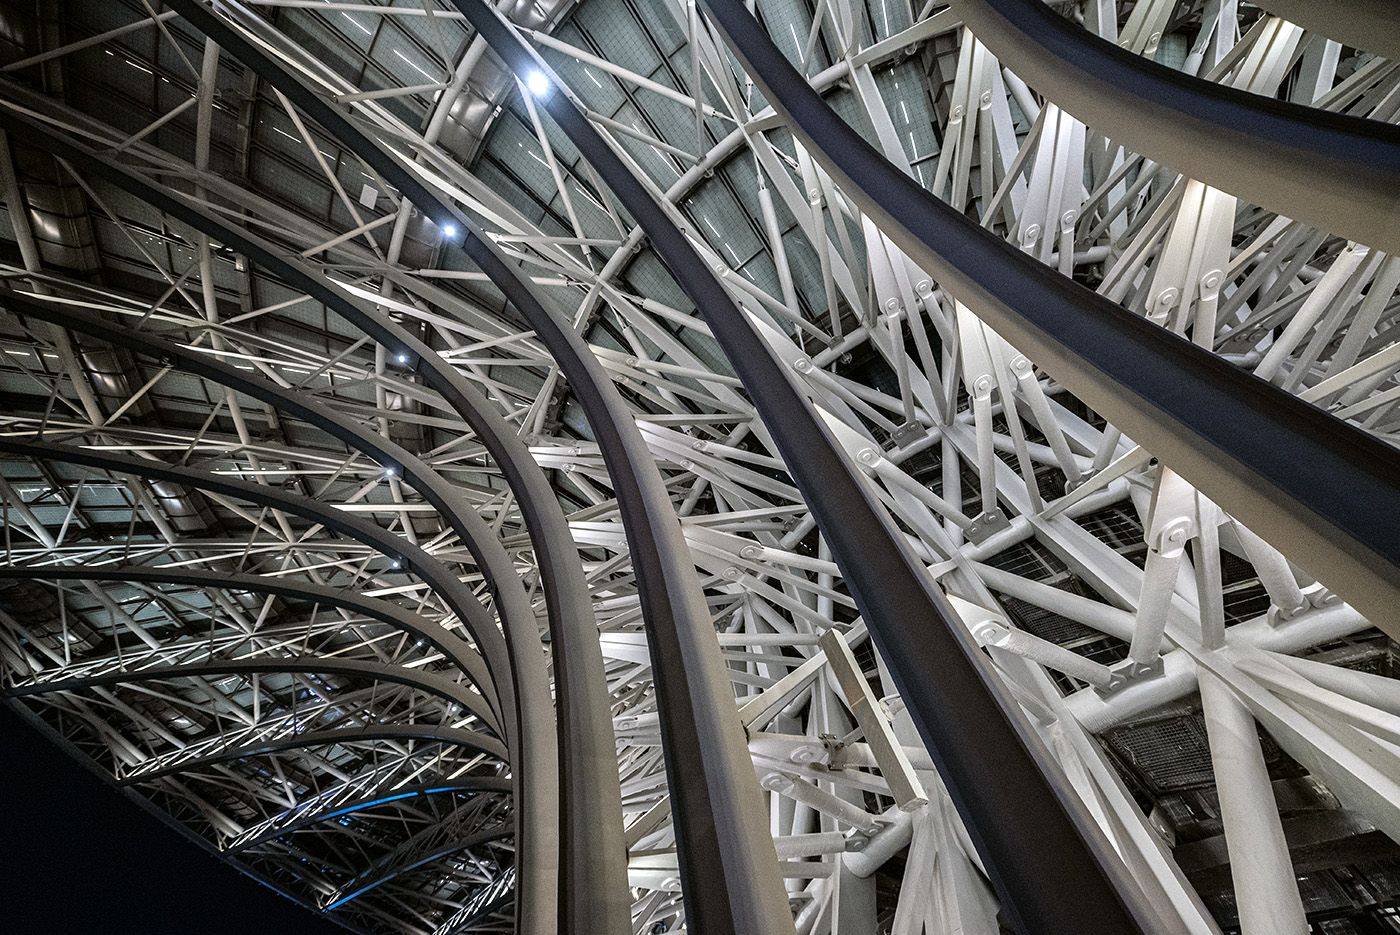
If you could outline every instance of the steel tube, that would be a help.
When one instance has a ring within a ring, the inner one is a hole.
[[[1246,707],[1216,674],[1202,669],[1198,677],[1236,899],[1243,935],[1304,935],[1309,931],[1254,719]]]

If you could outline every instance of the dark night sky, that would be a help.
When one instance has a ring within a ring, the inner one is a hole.
[[[0,705],[0,933],[7,935],[260,935],[345,935],[348,931],[321,918],[226,865],[130,801],[31,728],[5,707]]]

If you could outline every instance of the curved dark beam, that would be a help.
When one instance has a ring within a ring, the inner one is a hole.
[[[217,573],[184,568],[139,566],[113,566],[96,568],[46,565],[0,567],[0,579],[43,580],[79,580],[184,584],[196,587],[223,588],[301,599],[354,612],[389,625],[433,646],[477,684],[484,697],[494,693],[494,686],[482,658],[465,640],[410,611],[391,602],[317,584],[284,578],[238,573]]]
[[[1400,542],[1390,531],[1400,527],[1400,451],[1128,311],[1032,259],[943,203],[882,157],[830,109],[789,64],[741,4],[730,0],[705,0],[713,18],[760,87],[819,162],[866,214],[921,267],[1069,390],[1264,538],[1306,562],[1308,569],[1393,636],[1400,637],[1393,611],[1400,598]]]
[[[1360,50],[1377,53],[1393,60],[1400,60],[1400,5],[1392,0],[1286,0],[1254,0],[1257,6],[1307,29]]]
[[[1085,402],[1189,479],[1220,505],[1293,554],[1306,557],[1310,568],[1385,627],[1400,587],[1400,548],[1390,532],[1400,524],[1400,461],[1393,449],[1113,304],[1026,256],[954,211],[894,167],[837,116],[790,65],[739,1],[705,0],[706,7],[740,60],[809,151],[857,203],[911,258]],[[1024,776],[1020,763],[966,774],[964,760],[929,744],[994,878],[1013,873],[997,889],[1050,895],[1017,907],[1022,925],[1033,931],[1129,930],[1120,915],[1115,925],[1096,918],[1088,928],[1065,917],[1109,895],[1086,890],[1088,868],[1075,869],[1064,857],[1064,836],[1033,830],[1019,819],[1044,813],[1002,802],[1010,811],[969,800],[988,790],[976,787],[986,776]],[[949,689],[944,674],[953,655],[917,638],[892,641],[872,613],[866,618],[918,723],[930,721],[926,698]],[[1015,841],[988,840],[990,829],[1012,812],[1018,815],[1014,834],[1033,846],[1017,849]],[[1066,804],[1076,826],[1087,833],[1089,820],[1077,805]],[[943,708],[962,720],[975,692],[961,702]],[[1002,746],[982,735],[975,741],[990,754]],[[1154,927],[1138,907],[1133,913],[1142,929]],[[1073,795],[1062,783],[1055,783],[1058,798]],[[918,675],[940,672],[936,686]],[[884,566],[867,553],[868,568]]]
[[[204,662],[149,667],[135,670],[118,670],[85,676],[62,677],[16,685],[0,692],[0,697],[21,697],[110,685],[166,679],[276,673],[315,674],[321,673],[389,682],[416,688],[435,695],[452,704],[461,705],[476,714],[495,730],[499,728],[482,698],[459,684],[430,672],[396,665],[350,659],[313,657],[289,657],[281,659],[216,660]]]
[[[832,550],[855,599],[970,830],[1006,909],[1026,932],[1128,933],[1161,930],[1160,921],[1006,688],[855,467],[693,245],[557,82],[537,98],[635,219],[712,330],[753,401]],[[453,0],[491,46],[521,79],[548,67],[493,8],[481,0]]]
[[[225,362],[187,348],[165,338],[112,323],[77,307],[0,292],[0,301],[13,312],[47,321],[177,365],[180,369],[252,397],[315,426],[399,474],[431,504],[469,550],[484,575],[502,623],[516,694],[513,758],[522,839],[516,843],[531,865],[526,877],[557,878],[560,799],[558,749],[546,664],[533,605],[512,561],[497,536],[460,492],[417,456],[388,438],[338,413],[311,393],[285,388],[265,378],[249,375]]]
[[[1274,211],[1390,253],[1400,252],[1400,127],[1283,102],[1196,78],[1145,59],[1094,35],[1055,12],[1041,0],[952,0],[953,7],[976,36],[1007,66],[1039,92],[1109,138],[1189,176]],[[1333,19],[1332,3],[1314,3],[1314,18]],[[1395,4],[1377,0],[1375,6],[1389,6],[1393,22]]]
[[[383,792],[330,806],[325,812],[307,808],[305,802],[250,829],[253,833],[235,839],[220,851],[224,854],[234,855],[280,838],[312,825],[381,805],[439,793],[472,792],[487,792],[510,793],[512,784],[509,779],[494,777],[475,777],[402,787],[390,793]]]
[[[430,217],[453,222],[466,231],[462,245],[466,253],[525,317],[565,374],[594,431],[616,493],[638,579],[666,747],[668,777],[678,805],[675,815],[682,872],[691,882],[688,912],[694,926],[718,934],[731,930],[752,934],[792,931],[792,923],[757,784],[743,736],[727,712],[734,700],[694,566],[665,487],[629,410],[604,368],[573,329],[560,324],[516,271],[477,230],[469,218],[451,208],[334,109],[304,87],[197,0],[171,0],[182,16],[272,83],[298,107],[384,177]],[[569,924],[620,933],[631,929],[627,904],[609,899],[606,916],[574,918]],[[699,753],[702,770],[687,769],[682,759]],[[565,898],[566,913],[582,907],[577,895]]]
[[[566,892],[569,916],[602,932],[630,931],[630,900],[627,883],[620,789],[603,664],[590,597],[567,522],[545,476],[519,438],[485,397],[431,348],[385,315],[354,302],[258,236],[231,226],[85,148],[55,134],[40,123],[0,105],[0,125],[51,149],[84,173],[103,180],[235,250],[343,317],[392,352],[409,358],[408,364],[476,431],[514,488],[535,545],[548,605],[561,720],[567,736],[561,741],[569,795],[564,797],[566,855],[581,854],[567,876],[575,882]],[[564,368],[595,426],[602,426],[604,440],[621,432],[638,451],[646,452],[627,409],[610,382],[595,391],[586,385],[589,379],[607,380],[607,375],[572,330],[559,327],[507,265],[473,237],[474,258],[495,263],[488,272],[514,288],[505,290],[515,303],[530,302],[531,327],[550,341],[555,357],[574,355],[574,363]],[[307,93],[292,81],[283,92],[296,99]],[[677,526],[669,550],[684,545]],[[411,176],[394,182],[423,190]],[[664,595],[666,585],[658,576],[655,591]],[[638,527],[631,534],[642,538],[646,532]]]
[[[504,824],[492,827],[460,839],[454,840],[424,852],[414,853],[403,862],[398,864],[387,862],[382,866],[377,864],[342,886],[328,898],[324,911],[331,911],[372,889],[418,867],[474,846],[514,835],[513,824]],[[387,857],[398,856],[397,851]]]
[[[139,764],[118,781],[119,785],[128,786],[218,763],[295,749],[338,744],[387,740],[419,740],[459,746],[502,759],[506,757],[505,747],[494,739],[473,731],[425,724],[378,724],[370,727],[306,732],[286,737],[225,748],[214,753],[180,762],[169,762],[175,755],[157,757],[144,762],[157,764],[145,769]]]

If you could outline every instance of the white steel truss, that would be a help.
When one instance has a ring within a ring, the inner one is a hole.
[[[1400,700],[1393,643],[1400,621],[1366,618],[1345,601],[1347,583],[1314,578],[1307,555],[1280,551],[1090,409],[915,265],[793,137],[692,1],[589,0],[503,9],[607,138],[729,289],[946,594],[1108,840],[1172,931],[1347,932],[1394,922],[1400,899]],[[503,696],[472,667],[488,650],[452,601],[397,555],[274,503],[71,460],[8,453],[0,464],[7,578],[0,578],[0,650],[6,695],[238,865],[360,932],[509,931],[517,807]],[[998,933],[998,902],[978,854],[797,485],[712,333],[592,167],[449,3],[221,0],[217,13],[485,231],[588,345],[630,408],[684,532],[758,779],[793,927],[804,935]],[[13,133],[0,142],[0,195],[8,209],[0,303],[0,437],[134,457],[305,497],[421,549],[482,603],[482,620],[511,628],[488,572],[426,490],[329,429],[184,365],[19,312],[20,302],[71,309],[263,380],[411,453],[489,528],[523,586],[549,654],[545,573],[509,474],[456,408],[399,354],[234,250]],[[686,921],[665,756],[656,680],[616,483],[563,370],[482,272],[450,248],[455,238],[256,73],[157,4],[4,3],[6,20],[27,27],[66,9],[66,30],[11,30],[0,106],[271,243],[318,279],[394,320],[482,393],[548,477],[567,521],[597,622],[620,778],[633,932],[683,931]],[[1400,259],[1255,206],[1127,149],[1024,84],[941,3],[758,0],[757,21],[835,109],[922,186],[1068,278],[1391,444],[1400,430]],[[1089,0],[1051,5],[1130,51],[1210,81],[1380,123],[1400,122],[1400,65],[1237,0]],[[361,605],[327,603],[330,589],[356,595]]]

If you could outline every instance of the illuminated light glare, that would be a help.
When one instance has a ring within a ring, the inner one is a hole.
[[[448,238],[452,238],[456,236],[457,232],[456,226],[452,224],[447,224],[443,226],[442,231],[443,235]]]
[[[403,364],[407,363],[408,359],[407,355],[403,354],[399,354],[397,358],[398,363]]]
[[[543,73],[537,71],[533,71],[526,77],[526,85],[531,94],[537,97],[543,96],[550,89],[550,83]]]

